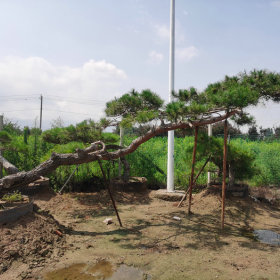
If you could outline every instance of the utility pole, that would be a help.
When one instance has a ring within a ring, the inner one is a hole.
[[[213,133],[212,130],[212,124],[209,124],[208,127],[208,136],[211,137]],[[208,175],[207,186],[210,186],[211,182],[211,172],[208,171]],[[208,166],[209,168],[210,164],[209,162]]]
[[[3,129],[3,115],[0,115],[0,131],[4,130]],[[3,176],[3,166],[1,162],[0,164],[0,178],[4,177]],[[0,149],[0,156],[2,156],[2,152]]]
[[[170,0],[170,46],[169,67],[169,102],[172,102],[173,100],[172,92],[174,91],[174,60],[175,54],[174,50],[175,44],[175,0]],[[170,192],[174,192],[174,131],[169,131],[168,134],[168,153],[167,174],[167,191]]]
[[[42,116],[43,102],[43,97],[41,94],[40,99],[40,130],[42,130]]]

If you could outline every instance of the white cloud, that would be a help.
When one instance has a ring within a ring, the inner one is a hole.
[[[157,64],[161,62],[162,61],[164,57],[163,54],[155,51],[151,51],[149,54],[149,61],[153,63],[157,63]]]
[[[4,115],[14,120],[18,120],[21,125],[26,122],[30,125],[31,120],[33,121],[39,114],[39,95],[43,94],[44,98],[43,111],[43,123],[48,126],[50,121],[60,116],[67,123],[74,123],[83,119],[88,118],[99,119],[103,112],[105,103],[116,96],[123,93],[123,84],[127,77],[124,71],[109,63],[103,60],[100,61],[90,60],[79,67],[57,66],[42,58],[38,57],[21,58],[17,57],[8,57],[0,62],[0,113],[4,112]],[[56,111],[75,112],[79,114],[60,113]],[[2,99],[1,96],[9,96]],[[36,112],[31,109],[38,109]],[[23,100],[24,96],[28,100]]]
[[[176,58],[180,60],[186,61],[190,61],[193,58],[199,55],[199,52],[197,48],[193,46],[189,46],[191,47],[181,48],[177,48],[176,51]]]
[[[155,25],[155,27],[156,33],[159,38],[164,40],[168,40],[170,36],[170,32],[169,28],[165,25]]]
[[[280,1],[278,0],[279,1],[275,0],[277,1],[271,1],[270,4],[272,7],[280,8]]]

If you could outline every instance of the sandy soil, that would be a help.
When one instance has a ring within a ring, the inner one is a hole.
[[[140,194],[124,193],[114,193],[116,201],[124,227],[120,229],[108,196],[105,191],[90,194],[82,193],[65,194],[61,196],[46,191],[35,196],[35,201],[39,208],[38,212],[25,218],[14,224],[9,224],[1,228],[1,238],[0,249],[7,250],[13,239],[18,240],[17,233],[26,234],[33,228],[38,240],[42,241],[40,249],[15,257],[11,256],[7,265],[7,270],[0,275],[0,280],[19,279],[43,279],[47,272],[77,263],[93,264],[100,260],[106,260],[115,265],[123,264],[132,265],[140,268],[155,279],[167,280],[194,279],[280,279],[280,268],[279,264],[280,248],[260,243],[253,239],[252,229],[268,229],[280,233],[280,208],[265,203],[255,202],[249,198],[231,198],[226,201],[225,229],[220,231],[220,194],[205,190],[194,196],[192,208],[193,214],[188,217],[185,204],[181,209],[176,207],[177,203],[158,200],[154,196],[154,191]],[[102,221],[108,217],[113,218],[113,224],[107,225]],[[46,257],[41,254],[45,243],[49,246]],[[62,237],[55,234],[55,230],[62,231]],[[173,220],[174,216],[180,217],[181,221]],[[53,239],[48,244],[46,236]],[[27,244],[33,244],[30,236]],[[11,234],[5,234],[10,229]],[[2,242],[3,235],[6,243]],[[41,233],[39,229],[41,224]]]

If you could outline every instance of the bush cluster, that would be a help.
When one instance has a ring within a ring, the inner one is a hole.
[[[1,134],[8,141],[1,143],[5,146],[4,155],[7,159],[21,170],[29,170],[49,158],[52,152],[63,153],[72,153],[78,148],[83,148],[88,144],[101,138],[104,142],[118,144],[119,139],[118,135],[111,133],[98,133],[92,123],[84,122],[77,125],[64,128],[54,128],[39,135],[39,131],[19,134],[10,134],[6,132]],[[253,141],[241,139],[232,139],[229,145],[228,162],[232,167],[237,181],[247,182],[251,185],[261,186],[266,185],[273,185],[280,186],[280,142],[276,140],[268,142],[262,141]],[[166,185],[167,159],[167,137],[155,137],[142,145],[133,153],[128,155],[127,159],[130,165],[130,176],[147,177],[149,185]],[[219,180],[222,167],[223,139],[216,137],[209,138],[201,132],[198,140],[197,159],[195,171],[196,175],[211,153],[211,162],[198,179],[197,184],[207,184],[207,170],[215,171],[213,178]],[[186,188],[189,181],[193,144],[193,135],[179,138],[175,138],[175,185],[182,188]],[[85,181],[89,184],[98,178],[103,178],[97,162],[80,165],[68,185],[79,184]],[[59,190],[64,183],[77,166],[62,166],[49,175],[54,189]],[[107,174],[113,177],[118,175],[118,161],[103,163]],[[129,135],[124,139],[127,146],[135,137]]]

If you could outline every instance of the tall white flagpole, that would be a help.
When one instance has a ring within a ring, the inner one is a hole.
[[[173,101],[173,98],[172,93],[174,90],[174,65],[175,49],[174,51],[175,43],[175,0],[170,0],[170,47],[169,68],[169,102]],[[167,191],[170,192],[174,192],[174,131],[169,131],[168,134],[168,153],[167,174]]]

